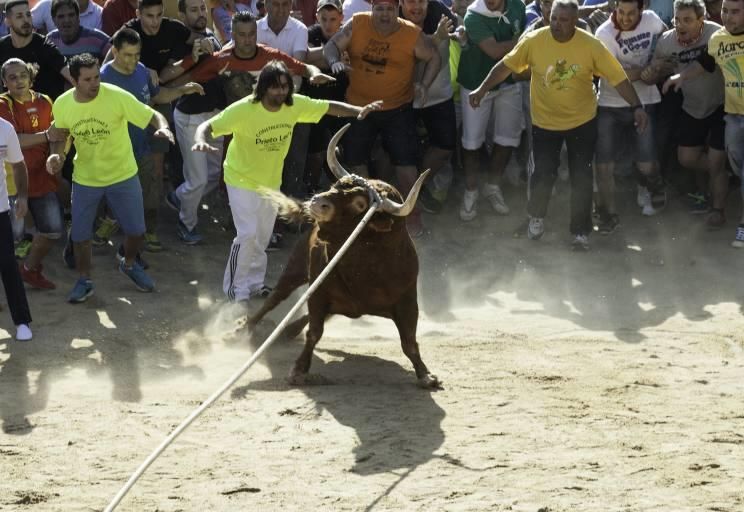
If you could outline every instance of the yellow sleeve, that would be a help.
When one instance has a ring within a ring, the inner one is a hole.
[[[628,78],[620,63],[612,54],[601,41],[595,40],[593,47],[593,54],[594,74],[606,80],[614,87]]]
[[[502,60],[504,65],[515,73],[521,73],[525,71],[529,68],[529,64],[530,50],[535,37],[529,37],[529,36],[520,40],[517,44]]]

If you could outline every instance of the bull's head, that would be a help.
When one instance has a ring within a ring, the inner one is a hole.
[[[381,210],[392,215],[404,217],[410,214],[414,209],[417,199],[419,193],[424,181],[428,175],[429,169],[419,176],[417,180],[411,189],[406,199],[402,204],[395,201],[389,197],[389,195],[380,196],[382,200]],[[330,169],[338,180],[346,178],[353,179],[352,175],[339,163],[337,156],[337,149],[338,143],[341,138],[349,128],[351,124],[345,124],[333,137],[330,142],[327,152],[327,161]]]

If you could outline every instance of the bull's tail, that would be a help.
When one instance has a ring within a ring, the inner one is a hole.
[[[277,215],[287,222],[300,224],[308,221],[310,218],[305,209],[304,203],[296,199],[290,197],[278,191],[265,188],[261,188],[259,193],[273,203],[278,209]]]

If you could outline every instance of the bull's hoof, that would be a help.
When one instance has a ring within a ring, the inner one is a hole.
[[[290,372],[287,379],[288,383],[293,386],[304,386],[307,382],[307,374],[299,371],[293,368]]]
[[[441,381],[433,374],[429,373],[418,379],[417,384],[420,387],[424,389],[441,389],[442,385]]]

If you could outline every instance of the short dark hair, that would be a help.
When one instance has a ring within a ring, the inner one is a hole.
[[[617,0],[617,4],[621,3],[636,3],[639,10],[641,13],[644,9],[645,4],[645,0]]]
[[[675,12],[682,9],[693,9],[698,19],[704,16],[706,11],[706,8],[703,0],[675,0],[674,4],[674,8]]]
[[[5,8],[4,11],[7,16],[13,8],[17,6],[22,5],[30,6],[29,1],[27,0],[10,0],[5,4]]]
[[[248,23],[257,21],[256,17],[248,11],[245,10],[236,12],[232,17],[231,20],[232,27],[237,23]]]
[[[90,68],[99,67],[99,60],[89,53],[83,53],[73,56],[69,61],[69,71],[72,78],[77,81],[80,76],[80,72],[82,68]]]
[[[164,4],[163,0],[138,0],[138,4],[137,9],[140,10],[147,7],[158,6],[164,6]]]
[[[135,45],[141,45],[141,38],[138,32],[130,28],[126,27],[122,27],[117,31],[114,34],[112,38],[112,43],[114,47],[118,50],[122,48],[124,44]]]
[[[50,9],[53,20],[56,16],[58,11],[61,7],[69,7],[73,9],[78,17],[80,13],[79,5],[77,0],[52,0]]]
[[[294,88],[292,76],[284,62],[276,60],[272,60],[263,67],[259,75],[255,91],[254,103],[261,102],[270,87],[276,87],[281,85],[281,76],[285,77],[289,86],[289,92],[284,103],[289,106],[293,105],[293,100],[292,96]]]

